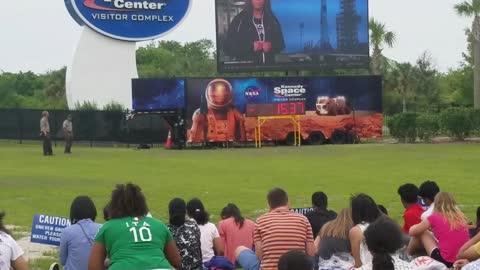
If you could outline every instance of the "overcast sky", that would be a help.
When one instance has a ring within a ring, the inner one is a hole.
[[[27,71],[31,70],[38,73],[56,69],[68,65],[72,58],[76,43],[80,36],[81,28],[70,17],[64,6],[64,0],[16,0],[12,1],[0,0],[0,71],[9,72]],[[422,52],[429,51],[434,58],[438,68],[443,71],[457,67],[461,58],[461,53],[466,50],[466,40],[463,30],[471,24],[471,20],[466,18],[459,18],[453,10],[453,5],[460,0],[370,0],[370,16],[386,23],[388,28],[396,32],[398,37],[398,41],[395,48],[386,50],[385,54],[394,60],[414,62]],[[197,40],[203,38],[215,40],[214,0],[193,0],[193,6],[187,18],[180,27],[162,39],[175,40],[183,42]]]

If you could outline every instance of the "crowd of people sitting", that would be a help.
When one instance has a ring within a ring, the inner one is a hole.
[[[447,269],[458,269],[467,270],[480,269],[480,207],[477,211],[477,223],[469,223],[450,193],[441,191],[434,181],[426,181],[418,187],[413,184],[399,186],[398,193],[405,209],[402,228],[390,218],[385,208],[380,206],[367,194],[358,194],[351,197],[349,207],[342,209],[337,213],[328,209],[328,199],[325,193],[317,192],[312,195],[313,210],[304,216],[291,211],[287,193],[278,187],[270,190],[266,196],[270,210],[255,221],[244,218],[236,204],[229,203],[221,212],[221,220],[217,226],[210,222],[208,213],[200,199],[193,199],[187,202],[180,198],[172,199],[168,206],[169,220],[167,225],[151,216],[144,196],[139,186],[130,183],[117,185],[112,192],[111,199],[103,211],[105,221],[103,225],[95,222],[97,214],[94,202],[88,196],[79,196],[73,200],[70,210],[71,225],[63,230],[60,243],[59,262],[65,270],[151,270],[155,269],[210,270],[234,269],[255,270],[341,270],[358,269],[362,270]],[[0,218],[0,270],[25,270],[29,267],[23,257],[23,252],[3,224],[1,213]],[[60,269],[56,263],[50,269]]]

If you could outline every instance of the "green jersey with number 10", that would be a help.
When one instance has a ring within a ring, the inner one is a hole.
[[[161,221],[147,217],[127,217],[125,218],[113,219],[105,223],[97,233],[95,241],[104,245],[107,251],[107,255],[111,262],[109,270],[137,270],[160,269],[172,269],[172,268],[165,256],[164,251],[165,244],[173,239],[169,230]]]

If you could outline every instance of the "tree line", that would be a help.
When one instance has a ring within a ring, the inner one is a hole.
[[[390,115],[403,112],[437,112],[449,107],[470,107],[474,105],[474,93],[478,93],[480,106],[480,90],[474,91],[480,88],[480,83],[474,84],[480,77],[480,65],[475,66],[475,60],[480,61],[480,0],[469,0],[454,6],[459,15],[474,17],[472,27],[464,30],[469,45],[468,50],[460,56],[460,66],[441,73],[435,65],[434,57],[427,51],[420,55],[415,63],[398,62],[384,56],[383,52],[386,47],[395,47],[397,36],[394,31],[390,31],[386,25],[373,19],[370,20],[370,42],[372,50],[370,68],[363,70],[329,70],[300,72],[299,75],[366,75],[371,74],[383,76],[383,107],[385,114]],[[140,78],[204,77],[225,76],[217,73],[215,45],[212,40],[201,40],[184,44],[174,41],[168,41],[152,42],[148,45],[137,50],[137,67]],[[65,90],[66,67],[41,74],[36,74],[30,71],[15,73],[4,72],[0,73],[0,108],[67,109]],[[285,72],[257,72],[251,73],[234,74],[236,76],[285,76]],[[95,104],[77,104],[78,108],[86,107],[90,109],[95,109]]]

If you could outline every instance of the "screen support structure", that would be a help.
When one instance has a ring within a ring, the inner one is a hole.
[[[301,146],[301,128],[300,115],[286,115],[284,116],[267,116],[257,117],[257,125],[255,128],[255,147],[257,148],[261,148],[262,146],[262,129],[261,129],[264,123],[269,120],[280,119],[289,119],[293,122],[294,126],[294,146]]]

